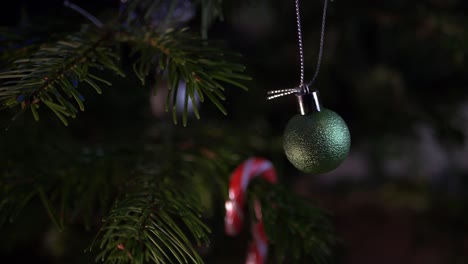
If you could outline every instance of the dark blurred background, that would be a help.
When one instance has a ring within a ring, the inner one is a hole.
[[[278,151],[273,156],[285,184],[301,195],[315,199],[320,206],[331,212],[341,245],[337,251],[337,263],[421,264],[468,263],[468,142],[467,54],[468,50],[468,0],[428,0],[414,1],[392,0],[370,1],[361,0],[349,1],[336,0],[329,5],[325,44],[324,60],[316,85],[322,95],[322,105],[340,114],[349,126],[352,137],[352,145],[349,157],[338,169],[326,174],[313,176],[301,174],[286,161],[282,152]],[[294,1],[252,0],[226,1],[224,21],[215,21],[210,28],[208,37],[226,40],[230,49],[240,52],[249,72],[254,78],[248,93],[235,90],[229,91],[227,106],[230,114],[226,118],[214,111],[212,116],[238,125],[239,129],[247,127],[273,138],[280,137],[289,118],[296,113],[295,97],[291,96],[270,101],[265,100],[267,90],[283,89],[297,85],[299,77],[299,62],[294,7]],[[16,26],[31,23],[54,23],[54,28],[77,29],[84,18],[63,7],[61,1],[10,1],[2,4],[1,26]],[[311,78],[315,69],[319,42],[322,1],[302,1],[302,8],[306,78]],[[149,109],[146,90],[132,87],[133,93],[113,95],[109,92],[96,99],[111,104],[125,97],[124,110],[112,109],[130,119],[135,115],[127,109]],[[74,2],[94,14],[104,14],[118,8],[118,0],[78,0]],[[92,99],[90,108],[83,114],[84,118],[100,120],[108,115],[109,109],[101,109]],[[187,24],[194,30],[199,30],[200,14],[196,11],[194,19]],[[137,85],[134,79],[121,81],[123,89]],[[103,126],[109,122],[123,122],[121,116],[116,121],[106,120]],[[83,128],[77,123],[72,130]]]

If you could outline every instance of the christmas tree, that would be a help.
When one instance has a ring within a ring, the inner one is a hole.
[[[297,113],[294,97],[266,101],[267,91],[283,89],[297,85],[299,58],[294,1],[162,0],[129,0],[83,1],[19,1],[4,9],[0,31],[0,147],[0,257],[4,263],[244,263],[253,233],[250,229],[262,221],[268,242],[268,263],[386,263],[382,258],[395,263],[430,263],[406,252],[420,252],[412,247],[400,249],[409,239],[393,239],[393,235],[408,230],[401,226],[394,231],[378,225],[378,217],[365,217],[366,208],[375,206],[372,212],[390,219],[402,210],[416,219],[423,230],[415,229],[416,237],[431,249],[430,259],[436,263],[464,263],[468,258],[465,248],[466,214],[466,135],[466,65],[467,20],[463,13],[468,5],[462,1],[423,1],[416,3],[404,1],[335,1],[329,5],[322,68],[315,88],[320,88],[323,105],[341,115],[348,125],[352,136],[351,154],[342,166],[329,173],[314,175],[298,171],[287,159],[283,147],[283,132],[289,119]],[[260,177],[252,180],[246,190],[244,226],[236,237],[228,237],[224,221],[229,198],[230,177],[238,166],[251,157],[263,157],[273,164],[278,177],[276,185]],[[305,1],[301,3],[306,75],[314,70],[319,50],[323,1]],[[433,227],[439,214],[445,215],[442,233],[449,237],[450,250],[441,250],[423,238],[436,236]],[[434,156],[448,153],[445,168],[437,167]],[[375,225],[382,242],[366,238]],[[355,203],[364,200],[362,209]],[[342,232],[336,236],[335,225]]]
[[[213,253],[221,247],[209,242],[224,235],[218,221],[225,214],[223,204],[227,200],[229,175],[236,165],[250,156],[270,153],[271,142],[254,127],[222,116],[235,111],[236,106],[226,107],[227,97],[245,96],[252,78],[245,70],[241,57],[225,43],[209,38],[208,34],[211,24],[223,17],[223,1],[169,1],[135,0],[112,3],[105,7],[89,9],[68,1],[53,8],[67,16],[54,18],[38,16],[16,27],[4,27],[2,34],[2,65],[0,98],[4,116],[11,114],[2,138],[3,159],[2,166],[1,221],[5,237],[12,236],[13,248],[22,245],[18,234],[28,226],[32,228],[23,239],[34,239],[33,234],[44,236],[46,250],[60,262],[77,263],[95,261],[109,263],[202,263],[220,257]],[[308,258],[325,263],[330,257],[334,239],[330,225],[324,213],[286,188],[256,180],[249,189],[247,209],[255,223],[253,200],[260,200],[266,232],[270,243],[275,248],[270,255],[280,261],[297,261]],[[243,256],[243,241],[233,256]],[[103,101],[96,94],[111,95]],[[33,225],[27,219],[36,219]],[[58,126],[57,120],[67,127]]]

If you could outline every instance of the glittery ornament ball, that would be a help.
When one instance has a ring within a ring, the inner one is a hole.
[[[315,112],[305,115],[296,115],[289,121],[285,129],[283,146],[288,160],[298,169],[306,173],[315,174],[324,173],[332,170],[338,167],[346,158],[350,149],[351,141],[349,129],[343,119],[337,114],[330,110],[322,108],[321,112]]]

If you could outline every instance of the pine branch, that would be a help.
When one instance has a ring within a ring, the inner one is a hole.
[[[99,83],[111,84],[101,78],[94,75],[89,71],[107,69],[123,76],[124,75],[116,65],[116,59],[119,57],[104,45],[103,41],[107,39],[109,35],[98,36],[91,30],[84,29],[80,32],[69,36],[65,39],[52,44],[43,46],[29,58],[15,60],[11,68],[0,74],[0,106],[11,108],[21,106],[21,113],[28,109],[32,111],[34,118],[39,121],[38,109],[41,104],[45,105],[56,114],[59,119],[67,126],[67,117],[75,118],[78,111],[70,100],[74,100],[81,110],[84,110],[83,97],[77,88],[79,82],[85,82],[94,88],[97,93],[102,93]]]
[[[152,172],[148,175],[139,177],[129,186],[131,190],[118,200],[105,220],[100,232],[101,241],[100,245],[101,251],[97,258],[105,263],[169,263],[203,263],[201,259],[186,233],[190,233],[193,240],[200,246],[209,242],[207,235],[211,230],[200,220],[201,210],[197,196],[189,191],[189,186],[184,186],[179,179],[175,181],[172,177],[156,178]]]
[[[119,33],[116,38],[121,41],[131,43],[133,47],[133,54],[138,56],[133,68],[136,74],[143,84],[150,73],[157,66],[160,71],[164,71],[168,75],[169,88],[166,103],[166,111],[172,110],[174,124],[178,123],[176,101],[179,81],[184,79],[187,89],[184,100],[183,113],[183,125],[187,126],[187,113],[188,101],[191,100],[196,118],[201,118],[195,102],[197,96],[203,102],[206,96],[223,114],[227,114],[226,110],[220,101],[226,100],[224,93],[226,83],[245,90],[249,89],[241,82],[252,79],[243,73],[245,66],[228,61],[228,59],[233,58],[236,54],[225,54],[216,43],[210,45],[206,42],[182,29],[183,30],[170,30],[162,34],[145,31],[139,31],[134,30],[130,33]],[[170,102],[172,102],[173,108],[169,109]]]
[[[143,145],[128,141],[124,146],[118,146],[112,141],[95,149],[56,138],[52,145],[50,140],[34,138],[16,145],[14,139],[3,142],[0,148],[10,150],[3,154],[11,158],[0,157],[0,216],[4,220],[17,216],[21,209],[33,200],[40,200],[57,228],[70,228],[70,224],[85,225],[88,229],[101,225],[97,221],[108,211],[100,233],[91,248],[105,263],[143,263],[147,261],[166,263],[182,261],[200,263],[201,259],[194,244],[204,245],[208,243],[208,230],[203,222],[215,212],[222,212],[227,193],[227,186],[229,175],[234,166],[252,152],[246,143],[239,147],[239,140],[247,142],[244,137],[253,135],[245,130],[245,136],[228,133],[229,128],[219,128],[220,124],[181,132],[177,130],[161,131],[160,137],[150,140],[155,143]],[[262,204],[266,231],[279,261],[309,257],[320,263],[326,263],[334,241],[329,223],[323,212],[281,187],[254,181],[249,190],[250,198],[259,198]],[[23,153],[32,153],[27,158],[28,166],[21,163],[25,157]],[[186,139],[187,132],[194,139]],[[170,133],[172,141],[165,140]],[[111,205],[117,194],[118,199]],[[260,140],[252,137],[252,141]]]
[[[46,42],[52,43],[64,38],[64,29],[68,30],[72,27],[75,27],[67,24],[59,18],[52,20],[46,18],[42,19],[40,18],[31,25],[23,25],[15,27],[4,27],[0,26],[0,68],[4,69],[15,60],[21,58],[29,57],[40,48],[40,46]]]
[[[66,40],[43,46],[29,58],[15,60],[12,67],[0,74],[0,108],[20,108],[19,114],[30,109],[35,119],[39,120],[39,106],[44,104],[55,113],[66,126],[68,117],[74,118],[78,112],[76,104],[82,112],[84,110],[83,97],[77,88],[79,83],[83,82],[95,89],[97,93],[102,93],[101,84],[112,85],[93,71],[106,69],[123,76],[124,74],[117,66],[118,55],[106,46],[110,39],[120,42],[129,43],[133,46],[133,52],[139,56],[132,67],[143,84],[146,78],[156,66],[167,73],[169,83],[166,110],[169,111],[169,102],[176,102],[177,95],[177,88],[180,80],[185,80],[187,87],[187,92],[184,99],[182,122],[186,127],[188,118],[188,102],[191,101],[197,118],[201,118],[195,102],[197,96],[203,102],[206,97],[213,103],[225,114],[227,113],[221,101],[227,100],[224,93],[227,84],[247,90],[246,86],[241,82],[251,78],[243,73],[245,66],[227,61],[231,56],[227,55],[214,45],[209,45],[205,42],[183,30],[169,31],[162,34],[134,29],[126,32],[110,32],[98,34],[86,31],[71,35]],[[177,105],[173,103],[172,111],[174,123],[178,123],[177,110]]]
[[[262,216],[264,223],[266,233],[270,243],[274,246],[275,257],[278,263],[294,263],[302,259],[312,259],[313,263],[320,264],[330,263],[332,255],[332,249],[337,242],[333,234],[333,230],[325,212],[314,206],[309,202],[293,194],[289,191],[277,185],[272,185],[256,179],[252,186],[249,202],[251,215],[255,215],[253,210],[253,198],[257,199],[261,202],[262,208]]]
[[[171,130],[155,139],[155,144],[138,144],[134,141],[119,147],[112,139],[108,145],[101,145],[95,148],[78,143],[68,142],[54,134],[54,140],[32,137],[26,141],[17,143],[13,140],[0,141],[0,148],[8,150],[0,155],[0,217],[6,221],[17,217],[24,207],[35,201],[40,201],[52,222],[59,230],[71,228],[71,224],[85,226],[88,230],[101,224],[97,222],[106,211],[111,211],[106,220],[120,214],[111,205],[117,194],[121,197],[115,202],[116,206],[136,211],[132,214],[141,213],[139,220],[153,221],[170,234],[174,235],[167,221],[172,220],[186,237],[176,234],[177,242],[156,239],[166,256],[172,260],[177,258],[191,262],[200,260],[193,244],[207,245],[207,229],[199,217],[212,215],[214,201],[223,201],[224,197],[213,199],[220,189],[226,192],[227,178],[230,169],[240,157],[234,153],[235,139],[215,136],[224,134],[218,127],[208,127],[199,131],[195,130],[190,134],[199,139],[195,142],[186,138],[186,134]],[[127,248],[136,247],[131,259],[136,262],[142,255],[148,253],[147,249],[155,246],[149,238],[145,240],[145,236],[153,233],[140,233],[142,240],[134,244],[122,244]],[[113,225],[100,234],[126,235],[119,232],[130,223],[123,221],[117,223],[111,222],[104,222],[104,226]],[[114,261],[122,251],[114,248],[115,252],[106,250],[98,251],[107,263]],[[153,170],[147,170],[135,180],[135,172],[150,166],[158,166]],[[149,215],[150,208],[159,208],[155,215]],[[174,140],[170,142],[164,140],[169,133]],[[164,242],[169,243],[176,255],[174,255]],[[166,157],[155,162],[155,157]],[[220,141],[227,143],[221,148]],[[108,250],[113,249],[110,243]],[[47,138],[53,136],[46,133]],[[99,245],[95,244],[94,251]]]
[[[118,19],[109,21],[106,26],[91,30],[87,26],[80,32],[69,35],[64,39],[51,43],[43,43],[38,50],[32,53],[19,53],[14,49],[8,53],[15,57],[19,54],[23,54],[27,57],[14,60],[8,68],[0,73],[0,109],[9,108],[19,108],[18,114],[12,118],[30,109],[35,119],[39,121],[39,109],[42,104],[49,109],[67,126],[69,117],[75,118],[79,110],[84,111],[84,98],[77,88],[80,82],[84,82],[101,94],[101,83],[111,85],[98,74],[96,70],[108,70],[123,76],[124,74],[117,66],[117,62],[123,54],[116,54],[114,50],[122,43],[130,44],[137,58],[132,68],[144,85],[146,77],[157,67],[167,75],[170,85],[167,99],[166,110],[169,111],[169,102],[173,102],[172,110],[174,123],[178,123],[176,99],[178,94],[177,89],[180,80],[186,80],[187,90],[184,100],[182,120],[183,126],[187,125],[189,99],[192,103],[196,117],[201,118],[196,103],[197,97],[203,102],[206,97],[224,113],[228,114],[221,102],[225,100],[224,89],[229,85],[248,90],[242,81],[251,79],[244,72],[244,66],[228,61],[234,57],[223,52],[221,46],[206,42],[182,30],[167,29],[160,20],[171,20],[177,1],[172,1],[169,7],[161,1],[135,0],[128,3],[120,12]],[[169,8],[167,13],[154,16],[155,10]],[[220,1],[214,1],[218,3],[209,9],[214,12],[219,9]]]
[[[3,68],[10,63],[16,59],[27,54],[31,54],[32,51],[37,50],[39,43],[40,37],[34,32],[25,31],[27,32],[19,32],[19,30],[14,30],[7,28],[0,28],[0,68]]]
[[[218,193],[227,194],[227,185],[229,170],[237,161],[238,157],[228,148],[219,148],[219,139],[205,135],[195,135],[201,139],[196,142],[183,138],[174,146],[169,148],[173,151],[161,150],[166,155],[166,159],[160,163],[156,169],[147,169],[143,172],[139,171],[137,176],[124,188],[125,191],[118,200],[105,220],[97,241],[91,246],[93,250],[98,247],[98,240],[100,250],[97,259],[106,263],[204,263],[193,244],[200,246],[209,244],[209,237],[210,229],[202,222],[201,215],[207,216],[212,215],[214,201],[224,201],[226,197],[217,197]],[[206,131],[216,132],[216,128]]]

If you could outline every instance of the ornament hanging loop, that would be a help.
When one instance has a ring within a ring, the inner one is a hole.
[[[322,60],[323,55],[324,39],[326,23],[326,19],[328,3],[329,0],[324,0],[321,25],[320,40],[319,49],[316,68],[313,77],[311,81],[307,83],[304,82],[304,52],[303,47],[302,32],[300,10],[300,4],[299,0],[295,0],[295,7],[297,27],[298,43],[299,47],[300,69],[300,83],[298,87],[287,89],[268,91],[268,95],[267,99],[269,100],[288,95],[295,93],[298,98],[302,103],[309,100],[302,100],[305,94],[310,94],[310,99],[312,99],[314,107],[310,108],[302,108],[305,109],[315,109],[320,112],[320,104],[318,101],[318,93],[315,94],[309,90],[309,86],[312,86],[315,82],[319,73],[320,67]],[[302,109],[301,105],[298,106]],[[299,111],[302,113],[302,110]]]

